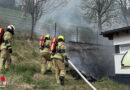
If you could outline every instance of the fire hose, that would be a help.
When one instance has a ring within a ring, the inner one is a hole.
[[[82,78],[93,90],[98,90],[86,79],[76,67],[69,59],[68,61],[69,63],[76,71]]]

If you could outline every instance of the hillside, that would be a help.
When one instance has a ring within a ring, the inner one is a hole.
[[[2,74],[0,74],[0,76],[3,75],[6,77],[7,81],[9,84],[7,88],[2,88],[5,90],[91,90],[87,84],[82,80],[74,80],[74,78],[70,75],[67,74],[66,77],[65,82],[65,86],[61,86],[56,84],[56,82],[54,72],[51,74],[50,72],[48,75],[44,75],[40,74],[40,59],[38,47],[38,41],[32,41],[32,42],[28,40],[18,40],[16,38],[13,44],[13,51],[12,60],[13,58],[12,64],[9,71],[6,72]],[[102,80],[95,82],[91,83],[99,90],[130,90],[130,86],[124,85],[119,84],[114,82],[107,78],[103,78]]]
[[[0,7],[0,26],[5,27],[10,24],[15,25],[13,26],[17,26],[17,30],[21,30],[19,31],[23,30],[21,31],[25,30],[23,31],[29,31],[31,28],[31,17],[28,13],[27,16],[28,17],[22,17],[22,12],[17,10],[7,9],[9,8],[4,8]]]

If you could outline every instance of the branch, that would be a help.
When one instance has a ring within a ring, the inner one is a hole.
[[[110,2],[109,3],[101,14],[101,16],[103,16],[111,6],[114,0],[110,0]]]

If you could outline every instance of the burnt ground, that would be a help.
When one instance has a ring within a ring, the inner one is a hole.
[[[67,54],[69,58],[80,71],[84,74],[85,74],[86,77],[91,78],[91,77],[97,80],[101,79],[103,77],[109,76],[113,76],[114,74],[114,55],[113,57],[114,51],[114,47],[110,46],[105,46],[93,44],[80,43],[68,42],[67,45]]]

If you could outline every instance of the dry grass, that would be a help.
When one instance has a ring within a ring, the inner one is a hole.
[[[5,73],[4,74],[7,79],[8,82],[11,83],[7,88],[2,88],[5,90],[91,90],[87,84],[82,80],[74,80],[74,78],[69,75],[66,75],[65,84],[65,86],[57,85],[56,82],[54,73],[49,73],[48,75],[44,75],[40,74],[40,59],[38,45],[38,41],[34,41],[22,40],[15,40],[15,42],[13,44],[13,51],[14,51],[12,56],[13,60],[13,62],[10,68],[10,70]],[[98,82],[99,81],[92,83],[98,90],[130,90],[130,86],[129,86],[118,84],[114,82],[107,78],[104,78],[102,81]]]

